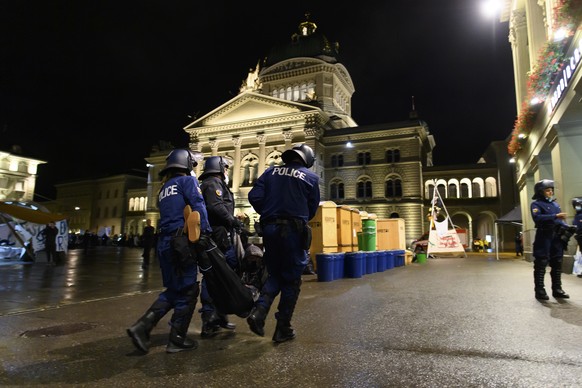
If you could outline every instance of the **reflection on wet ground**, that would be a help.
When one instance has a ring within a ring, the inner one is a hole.
[[[35,262],[4,261],[0,267],[0,315],[14,314],[20,312],[59,306],[64,304],[77,303],[154,290],[161,288],[161,278],[157,260],[153,259],[149,270],[142,270],[142,250],[138,248],[99,246],[87,250],[77,249],[71,250],[56,264],[47,263],[42,252],[38,254]]]

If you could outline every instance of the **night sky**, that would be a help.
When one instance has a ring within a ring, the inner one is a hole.
[[[17,0],[0,2],[0,148],[8,151],[13,144],[20,144],[24,156],[45,160],[47,164],[38,168],[37,199],[54,198],[53,184],[75,179],[87,179],[145,168],[144,159],[159,140],[171,141],[174,146],[187,146],[188,138],[182,128],[192,121],[188,116],[202,116],[236,95],[249,70],[265,57],[272,46],[289,41],[307,11],[328,40],[340,43],[340,61],[349,70],[356,89],[352,102],[352,116],[359,125],[386,123],[408,119],[412,96],[421,119],[427,122],[437,144],[434,154],[434,165],[475,163],[492,140],[505,140],[511,132],[516,114],[512,65],[507,23],[485,18],[480,11],[481,0],[416,0],[341,2],[337,1],[251,2],[156,0],[129,1],[125,0]]]

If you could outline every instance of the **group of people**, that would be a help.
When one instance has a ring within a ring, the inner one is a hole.
[[[212,156],[206,159],[199,183],[192,171],[203,158],[201,154],[187,149],[175,149],[167,156],[165,167],[161,170],[162,184],[158,197],[160,216],[157,252],[162,274],[164,290],[142,316],[126,331],[135,347],[145,353],[149,352],[151,331],[168,312],[173,311],[170,321],[170,333],[165,352],[172,353],[197,348],[197,341],[187,337],[199,294],[202,307],[199,311],[202,319],[201,338],[209,338],[217,334],[221,328],[234,331],[235,325],[228,321],[228,316],[217,310],[207,289],[205,277],[198,283],[198,263],[194,260],[183,263],[176,262],[171,239],[184,231],[184,209],[187,204],[200,215],[200,229],[202,234],[211,238],[222,252],[230,267],[240,271],[237,238],[243,227],[241,220],[234,216],[234,196],[228,186],[228,170],[231,163],[226,157]],[[320,202],[319,176],[310,170],[316,158],[312,149],[305,144],[299,144],[281,154],[284,165],[270,167],[259,177],[248,195],[249,202],[260,216],[260,222],[255,225],[263,237],[263,259],[268,272],[255,303],[247,318],[247,322],[251,331],[260,336],[265,336],[265,321],[275,298],[280,295],[276,315],[277,324],[272,340],[277,343],[284,342],[296,337],[291,321],[300,292],[301,276],[308,262],[307,251],[312,240],[308,221],[314,217]]]

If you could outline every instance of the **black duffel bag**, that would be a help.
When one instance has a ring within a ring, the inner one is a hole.
[[[251,288],[247,287],[236,273],[228,264],[223,254],[212,239],[206,235],[201,235],[199,241],[195,244],[199,267],[204,277],[207,289],[213,301],[214,305],[221,314],[234,314],[242,318],[246,318],[249,314],[254,305],[253,294]]]

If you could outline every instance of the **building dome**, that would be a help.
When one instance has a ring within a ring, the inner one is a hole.
[[[309,14],[306,14],[306,20],[300,23],[298,27],[298,32],[293,34],[290,42],[273,47],[269,52],[265,60],[264,66],[268,67],[274,64],[288,59],[300,57],[310,57],[317,58],[329,63],[337,63],[339,59],[339,43],[329,41],[326,36],[317,30],[317,25],[313,22],[309,20]]]

